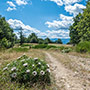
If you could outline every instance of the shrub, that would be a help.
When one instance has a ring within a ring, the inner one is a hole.
[[[66,48],[62,50],[62,53],[68,53],[73,50],[70,48]]]
[[[57,48],[57,47],[52,45],[48,45],[46,48],[48,49],[53,48]]]
[[[48,47],[47,46],[49,45],[45,44],[41,44],[33,46],[33,48],[38,49],[42,48],[41,49]]]
[[[6,48],[10,48],[11,46],[11,42],[10,42],[5,38],[3,38],[1,42],[1,47]]]
[[[80,42],[76,47],[76,51],[82,53],[90,52],[90,42],[86,41],[82,42]]]
[[[65,47],[63,46],[59,46],[61,47],[57,47],[61,50],[65,49]]]
[[[31,46],[33,45],[28,44],[24,44],[20,46],[23,47]]]
[[[31,83],[31,85],[37,83],[45,83],[43,84],[47,83],[45,84],[50,84],[50,72],[49,65],[44,61],[37,58],[32,59],[34,58],[29,58],[25,55],[24,55],[20,57],[16,60],[8,64],[7,65],[4,69],[3,67],[3,72],[7,74],[8,74],[8,75],[12,82],[13,81],[18,82],[22,84],[22,83],[27,84],[28,82],[29,86]]]

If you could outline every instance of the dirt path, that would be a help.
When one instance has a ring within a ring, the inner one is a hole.
[[[45,52],[46,56],[46,59],[49,63],[51,67],[52,73],[54,74],[56,83],[57,85],[60,89],[58,90],[90,90],[90,89],[85,87],[83,84],[81,79],[78,78],[80,77],[77,77],[76,78],[75,73],[68,69],[64,67],[65,66],[61,64],[60,61],[51,54],[47,52]]]

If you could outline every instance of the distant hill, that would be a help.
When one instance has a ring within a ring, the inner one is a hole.
[[[71,39],[61,39],[63,43],[63,44],[67,44],[70,40]],[[58,38],[54,38],[50,40],[55,41],[58,40],[56,39]]]

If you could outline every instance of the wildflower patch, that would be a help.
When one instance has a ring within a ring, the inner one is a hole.
[[[11,81],[15,81],[21,83],[28,83],[29,82],[33,84],[34,83],[42,83],[46,84],[44,83],[50,84],[51,80],[50,82],[50,72],[49,65],[44,61],[37,58],[30,58],[25,55],[22,56],[18,58],[14,61],[8,64],[7,65],[7,66],[3,68],[3,72],[8,74],[8,75],[11,80]]]

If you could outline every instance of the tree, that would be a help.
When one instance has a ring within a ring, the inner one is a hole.
[[[28,43],[38,43],[38,38],[35,33],[32,33],[32,34],[28,36]]]
[[[61,39],[57,39],[59,40],[56,40],[57,45],[58,44],[62,44],[62,43]]]
[[[14,35],[13,30],[10,26],[5,19],[5,17],[2,17],[0,14],[0,43],[1,47],[7,47],[5,48],[13,47],[15,43],[15,33]],[[6,45],[5,46],[5,44],[6,44]],[[8,47],[8,45],[9,45],[9,46]]]
[[[90,41],[90,0],[88,0],[86,7],[87,8],[82,11],[84,11],[82,15],[83,15],[83,19],[82,17],[81,19],[77,26],[77,31],[79,32],[80,40],[81,41]]]
[[[74,45],[79,43],[80,41],[79,31],[77,30],[77,26],[80,21],[81,17],[82,19],[82,14],[80,13],[72,20],[74,20],[74,24],[73,22],[72,26],[69,27],[70,33],[70,38],[71,36],[70,40],[70,44],[71,43]]]
[[[20,29],[19,35],[20,33],[20,45],[22,45],[24,43],[25,39],[24,35],[23,34],[23,30],[21,26],[20,28],[19,31]]]
[[[38,41],[39,44],[43,44],[44,42],[45,41],[41,38],[39,38]]]
[[[51,43],[53,42],[47,37],[45,40],[46,42]]]
[[[72,26],[71,25],[69,29],[70,31],[70,35],[71,39],[70,42],[75,45],[76,44],[80,43],[78,42],[86,41],[90,41],[90,0],[88,0],[87,3],[86,7],[87,8],[83,9],[83,13],[81,15],[80,13],[74,18],[74,22]]]

